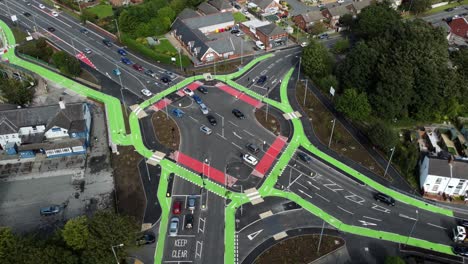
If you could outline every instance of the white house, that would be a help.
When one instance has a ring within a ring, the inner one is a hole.
[[[442,195],[442,194],[451,195],[467,195],[468,179],[468,162],[453,160],[452,161],[431,157],[425,156],[421,163],[420,170],[420,188],[426,193]]]

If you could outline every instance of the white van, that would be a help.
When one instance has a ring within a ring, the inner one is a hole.
[[[265,48],[264,44],[260,41],[256,41],[255,43],[257,48],[261,49],[261,50],[265,49]]]

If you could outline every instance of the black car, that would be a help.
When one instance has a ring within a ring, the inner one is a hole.
[[[136,244],[139,245],[151,244],[155,242],[155,235],[153,234],[147,233],[149,234],[145,234],[136,240]]]
[[[248,143],[246,146],[247,149],[251,152],[255,154],[259,152],[259,147],[256,145],[252,143]]]
[[[216,126],[217,124],[217,122],[214,116],[210,115],[207,115],[207,118],[209,122],[212,126]]]
[[[458,225],[466,227],[468,227],[468,220],[459,220],[458,223]]]
[[[54,32],[55,30],[55,28],[53,27],[49,27],[46,29],[50,32]]]
[[[452,249],[453,253],[459,255],[464,256],[468,256],[468,247],[460,246],[454,246]]]
[[[185,217],[185,228],[187,229],[191,229],[193,226],[194,219],[193,214],[187,214]]]
[[[312,158],[306,154],[302,152],[298,152],[297,155],[301,160],[308,163],[312,161]]]
[[[155,74],[152,70],[148,69],[144,71],[144,74],[150,76],[151,77],[155,77]]]
[[[102,41],[104,45],[106,45],[108,47],[112,47],[113,45],[111,41],[107,39],[103,39]]]
[[[172,196],[172,192],[174,177],[174,173],[171,173],[168,178],[168,183],[167,188],[166,197],[170,197]]]
[[[394,206],[395,204],[395,200],[391,197],[385,194],[381,193],[376,193],[374,196],[374,198],[378,201],[382,202],[388,205]]]
[[[87,29],[83,28],[79,30],[81,31],[80,32],[84,34],[88,34],[89,31]]]
[[[262,85],[266,82],[267,78],[267,76],[263,75],[257,80],[257,84],[260,85]]]
[[[245,119],[245,115],[239,110],[237,109],[233,109],[232,112],[237,118],[241,119]]]
[[[163,76],[159,79],[164,83],[166,84],[172,81],[171,80],[168,76]]]
[[[208,92],[207,88],[203,86],[201,86],[197,88],[198,91],[204,94],[207,94]]]
[[[448,8],[443,11],[450,12],[454,10],[454,8],[453,8]]]
[[[232,31],[231,29],[231,34],[236,34],[240,32],[241,31],[237,29],[233,29]]]
[[[24,12],[23,15],[27,17],[30,17],[32,15],[30,13],[26,12]]]

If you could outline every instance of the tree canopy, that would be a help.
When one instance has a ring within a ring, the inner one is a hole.
[[[80,63],[78,60],[67,53],[63,51],[58,51],[52,55],[52,60],[55,65],[60,71],[62,73],[69,76],[78,76],[81,72],[81,68]]]
[[[0,79],[0,89],[1,93],[8,103],[24,106],[29,104],[33,100],[34,94],[34,88],[30,85],[28,81],[20,81],[9,78],[4,79]]]
[[[332,72],[333,62],[332,58],[327,49],[320,43],[316,41],[312,40],[303,50],[302,57],[302,67],[306,75],[310,76],[313,80],[317,80],[328,75]]]
[[[336,106],[337,110],[343,113],[348,117],[355,120],[363,120],[368,117],[371,111],[371,108],[366,95],[365,92],[358,93],[356,89],[347,89],[342,95],[337,98]]]

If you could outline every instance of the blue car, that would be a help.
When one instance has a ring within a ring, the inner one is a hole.
[[[203,103],[200,97],[196,95],[193,95],[193,97],[194,101],[198,104],[202,104]]]
[[[131,65],[132,63],[128,58],[124,57],[122,57],[121,60],[124,64]]]
[[[115,69],[114,68],[113,73],[117,76],[121,75],[121,73],[119,69]]]
[[[117,51],[120,55],[125,56],[127,55],[127,52],[123,49],[118,49]]]
[[[181,110],[177,108],[173,110],[172,111],[173,115],[177,117],[182,118],[185,113]]]

